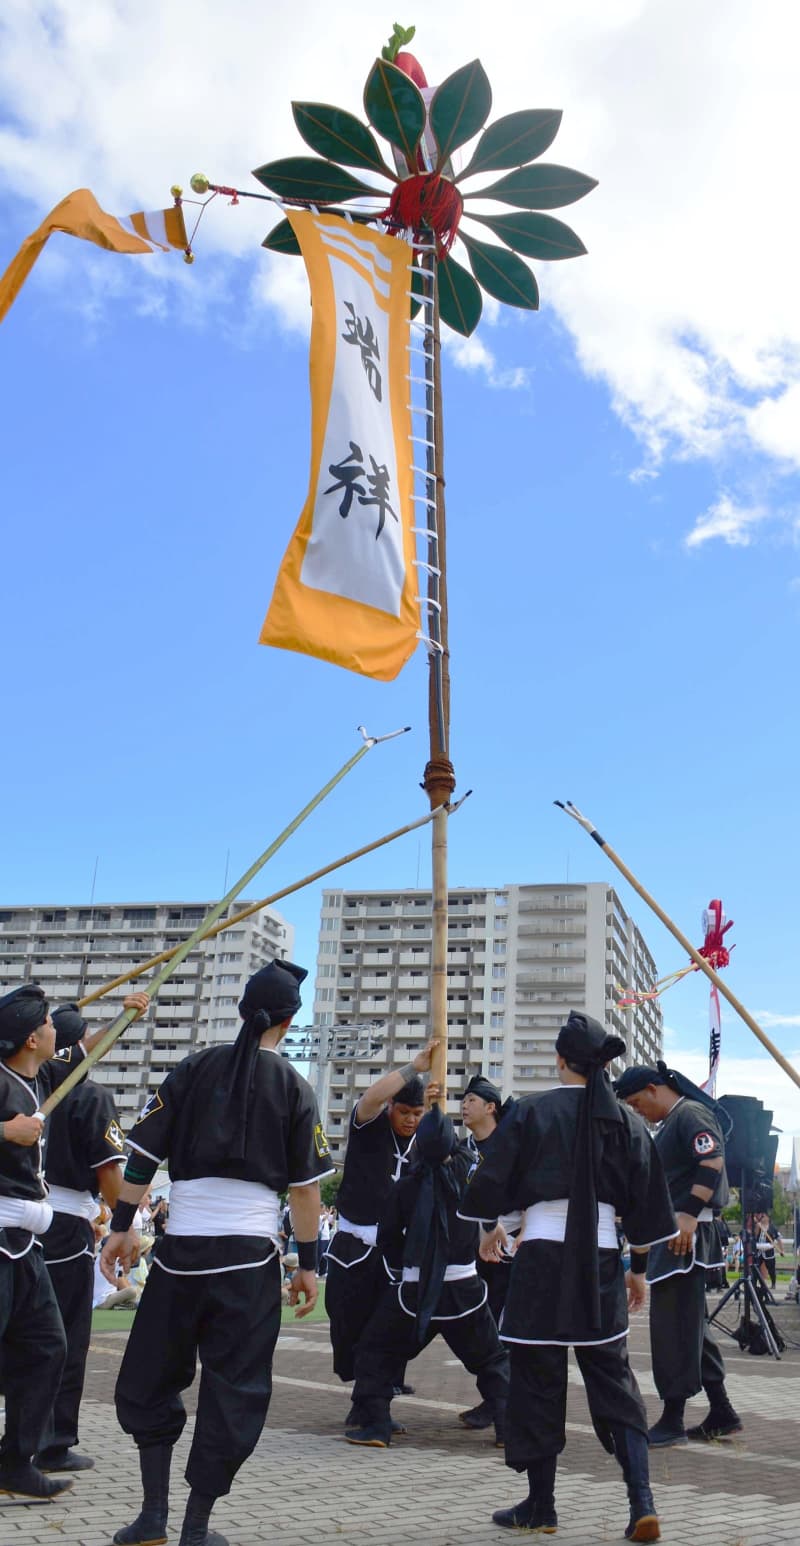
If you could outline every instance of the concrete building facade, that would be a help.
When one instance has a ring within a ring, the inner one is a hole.
[[[279,914],[267,908],[224,931],[184,959],[150,1008],[146,1017],[133,1023],[91,1076],[112,1088],[124,1127],[129,1127],[150,1089],[156,1087],[175,1064],[192,1051],[217,1041],[233,1041],[240,1023],[237,1006],[248,977],[273,957],[292,959],[294,930]],[[171,902],[100,904],[92,906],[21,906],[0,908],[0,994],[25,982],[36,982],[44,989],[52,1006],[79,999],[152,956],[181,943],[196,928],[215,902]],[[110,1022],[121,1009],[127,985],[85,1009],[91,1029]],[[234,903],[228,916],[234,916],[248,904]],[[129,987],[145,986],[150,972]]]
[[[662,1052],[662,1018],[658,999],[620,1010],[616,1003],[624,990],[650,991],[656,980],[656,967],[643,936],[612,887],[603,883],[511,885],[496,889],[454,888],[449,894],[448,979],[449,1110],[456,1111],[461,1090],[472,1073],[484,1072],[508,1094],[520,1095],[551,1087],[556,1079],[554,1042],[560,1025],[571,1008],[585,1009],[626,1040],[626,1061],[653,1062]],[[429,1036],[432,893],[420,889],[397,892],[327,890],[323,892],[314,1005],[314,1029],[322,1038],[335,1027],[375,1025],[381,1049],[367,1059],[330,1058],[313,1065],[311,1073],[335,1158],[343,1158],[349,1111],[364,1088],[385,1069],[406,1063]]]

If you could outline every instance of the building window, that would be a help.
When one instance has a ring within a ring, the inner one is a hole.
[[[504,1014],[500,1012],[493,1012],[490,1017],[490,1023],[492,1028],[501,1028],[504,1024]]]
[[[504,940],[495,940],[493,944],[493,953],[496,955],[505,955],[507,950],[507,942]]]
[[[504,978],[506,974],[506,967],[502,964],[493,964],[492,969],[492,978]]]

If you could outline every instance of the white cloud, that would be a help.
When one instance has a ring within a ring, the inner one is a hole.
[[[763,1030],[781,1026],[800,1027],[800,1014],[784,1014],[762,1010],[755,1014],[755,1019]]]
[[[553,308],[571,332],[582,369],[606,383],[616,411],[644,446],[646,472],[668,455],[713,458],[745,449],[770,459],[779,471],[800,468],[800,313],[795,300],[800,208],[793,192],[800,9],[789,0],[758,8],[743,0],[709,8],[688,0],[605,0],[541,0],[534,8],[518,2],[492,14],[474,0],[440,0],[419,28],[415,45],[433,80],[479,53],[494,87],[494,116],[525,106],[561,106],[566,116],[549,158],[578,167],[601,179],[594,194],[563,214],[587,243],[590,256],[567,264],[537,265],[543,308]],[[302,148],[288,108],[291,98],[331,100],[359,112],[364,77],[385,30],[368,0],[345,0],[333,10],[318,0],[298,0],[279,28],[274,8],[249,0],[229,0],[224,17],[210,0],[89,6],[82,0],[6,0],[0,23],[0,91],[5,111],[0,136],[0,176],[6,193],[29,200],[31,223],[72,187],[87,183],[111,211],[159,207],[173,179],[187,183],[192,170],[252,188],[248,168]],[[294,263],[267,258],[256,246],[276,217],[267,204],[248,203],[229,211],[219,199],[204,219],[192,284],[200,291],[212,255],[246,258],[256,276],[252,296],[294,328],[307,324]],[[484,329],[476,345],[452,345],[454,360],[498,385],[521,386],[528,359],[504,378]],[[729,542],[755,536],[753,518],[719,533]],[[517,336],[532,351],[538,323],[532,318]]]
[[[770,510],[763,506],[738,506],[728,495],[723,494],[697,521],[684,540],[686,548],[695,548],[714,538],[721,538],[728,546],[749,546],[753,539],[753,529],[769,516]]]

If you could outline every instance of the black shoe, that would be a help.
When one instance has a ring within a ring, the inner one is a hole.
[[[148,1518],[143,1512],[131,1525],[118,1530],[113,1537],[113,1543],[117,1546],[166,1546],[168,1539],[165,1528],[158,1525],[157,1521]]]
[[[509,1509],[495,1511],[492,1516],[493,1523],[502,1528],[517,1529],[534,1533],[555,1534],[557,1530],[557,1515],[553,1507],[533,1503],[529,1498]]]
[[[392,1436],[403,1435],[407,1435],[408,1431],[407,1427],[403,1424],[391,1418],[391,1430]]]
[[[696,1442],[712,1442],[730,1437],[743,1431],[743,1424],[739,1416],[731,1406],[727,1408],[716,1412],[711,1409],[703,1422],[687,1430],[687,1439]]]
[[[478,1406],[460,1413],[459,1422],[468,1429],[475,1430],[482,1430],[492,1426],[494,1419],[494,1411],[493,1404],[483,1399]]]
[[[393,1395],[398,1396],[402,1395],[407,1396],[415,1395],[415,1388],[407,1384],[401,1384],[393,1386]]]
[[[10,1493],[37,1499],[54,1498],[73,1486],[73,1479],[52,1480],[45,1476],[35,1465],[28,1461],[4,1461],[0,1466],[0,1493]]]
[[[390,1436],[386,1436],[384,1431],[374,1426],[350,1430],[345,1433],[346,1442],[356,1445],[385,1449],[389,1447],[391,1441]]]
[[[648,1432],[648,1442],[651,1447],[660,1447],[681,1446],[688,1443],[688,1437],[684,1425],[663,1416]]]
[[[344,1421],[344,1425],[345,1429],[360,1427],[364,1425],[364,1418],[357,1406],[352,1404]]]
[[[35,1463],[43,1472],[76,1472],[94,1468],[96,1462],[91,1457],[81,1454],[74,1450],[63,1448],[43,1451],[35,1457]]]
[[[638,1491],[632,1487],[629,1491],[630,1509],[631,1509],[629,1523],[625,1531],[625,1538],[637,1542],[652,1542],[660,1539],[660,1527],[651,1491],[647,1488]]]

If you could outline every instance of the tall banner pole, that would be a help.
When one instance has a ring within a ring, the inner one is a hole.
[[[448,1068],[447,962],[448,940],[448,804],[455,788],[455,772],[450,759],[450,668],[446,556],[446,538],[440,320],[436,248],[424,255],[426,329],[425,334],[426,421],[426,476],[428,524],[428,600],[430,623],[429,664],[429,758],[422,781],[434,813],[432,829],[432,940],[431,963],[431,1029],[437,1043],[431,1070],[432,1081],[440,1086],[442,1107],[446,1109]]]
[[[697,968],[703,972],[721,995],[728,1001],[739,1016],[792,1081],[800,1088],[800,1075],[765,1034],[754,1018],[727,986],[725,982],[682,932],[595,828],[589,818],[585,817],[571,801],[563,802],[556,800],[555,804],[578,822],[597,844],[692,959]]]

